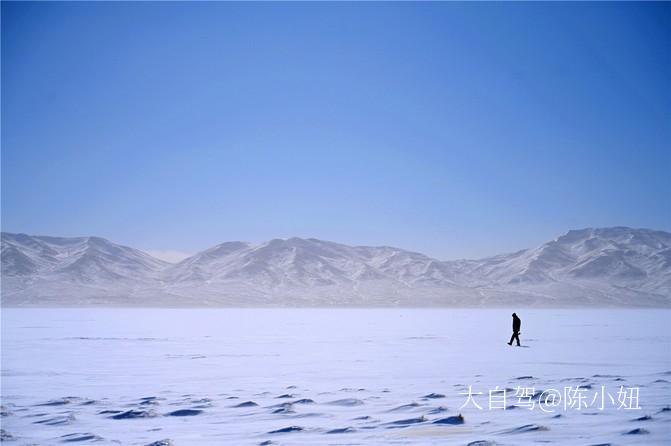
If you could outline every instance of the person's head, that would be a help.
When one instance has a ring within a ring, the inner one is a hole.
[[[514,313],[513,312],[512,317],[517,317],[516,313]]]

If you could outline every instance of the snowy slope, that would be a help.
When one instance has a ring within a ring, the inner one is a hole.
[[[2,291],[3,303],[17,304],[50,303],[85,303],[89,300],[111,303],[118,297],[127,296],[137,289],[146,287],[157,280],[160,274],[169,264],[138,250],[115,244],[100,237],[67,237],[31,236],[23,234],[2,233]]]
[[[436,297],[446,290],[463,290],[450,279],[449,270],[443,263],[420,254],[389,247],[356,247],[313,239],[290,238],[285,240],[277,239],[255,245],[237,242],[225,243],[197,254],[164,270],[164,292],[176,295],[203,298],[210,302],[237,305],[265,305],[274,304],[307,306],[324,305],[385,305],[435,303]]]
[[[288,286],[350,285],[361,280],[385,280],[396,282],[400,285],[427,284],[446,286],[454,285],[444,264],[421,254],[388,247],[353,247],[337,243],[312,239],[291,238],[286,240],[276,239],[257,245],[235,242],[224,243],[187,259],[172,267],[166,269],[166,280],[181,281],[222,281],[239,280],[272,287]]]
[[[69,238],[43,237],[2,233],[2,251],[3,305],[67,304],[147,305],[332,306],[366,305],[370,306],[427,305],[488,306],[513,305],[544,306],[618,305],[667,306],[671,300],[671,233],[618,227],[574,230],[538,247],[478,260],[440,261],[421,254],[391,247],[352,246],[314,239],[275,239],[263,243],[227,242],[201,252],[176,264],[166,263],[137,250],[94,237]]]
[[[648,293],[669,297],[671,293],[671,234],[661,231],[616,227],[608,228],[573,230],[536,248],[474,261],[462,262],[459,278],[461,284],[507,290],[561,289],[582,288],[596,292],[601,291],[619,294],[630,292],[632,296]]]
[[[169,264],[136,249],[118,245],[99,237],[78,237],[72,238],[40,236],[32,236],[21,234],[2,233],[2,277],[34,274],[45,275],[60,275],[74,280],[88,282],[103,279],[142,279],[155,275]]]

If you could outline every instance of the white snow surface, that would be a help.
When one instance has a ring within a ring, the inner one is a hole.
[[[352,246],[314,239],[275,239],[264,243],[226,242],[173,264],[155,258],[139,250],[118,245],[97,237],[64,238],[2,233],[2,302],[4,306],[403,306],[498,306],[513,305],[559,307],[588,306],[641,306],[668,307],[671,303],[671,234],[663,231],[615,227],[573,230],[538,247],[478,260],[441,261],[422,254],[391,247]]]
[[[671,311],[635,309],[515,310],[522,320],[522,348],[508,346],[512,310],[436,309],[18,309],[2,309],[2,437],[18,445],[90,444],[103,445],[257,445],[270,440],[272,445],[369,444],[456,445],[525,445],[668,444],[671,440],[671,349]],[[534,388],[534,392],[578,386],[584,387],[590,407],[554,407],[552,412],[520,407],[514,394],[518,387]],[[591,401],[602,389],[615,396],[621,386],[639,389],[638,410],[624,409],[607,402],[603,411]],[[488,391],[508,388],[506,410],[488,408]],[[475,397],[482,410],[470,404],[462,409],[469,386],[481,395]],[[462,414],[463,425],[434,423]]]

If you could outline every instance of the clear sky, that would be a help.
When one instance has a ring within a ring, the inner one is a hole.
[[[671,230],[671,3],[125,3],[14,3],[2,1],[2,224],[5,231],[67,236],[96,235],[143,249],[193,252],[227,240],[259,241],[279,237],[313,237],[353,244],[386,244],[419,251],[443,259],[484,256],[537,245],[572,228],[621,225]]]

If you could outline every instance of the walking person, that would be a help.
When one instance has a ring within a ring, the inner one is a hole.
[[[512,327],[513,329],[513,333],[509,342],[508,341],[508,345],[512,345],[514,339],[517,343],[517,346],[520,346],[519,331],[520,333],[521,323],[521,319],[514,313],[512,314],[513,322]]]

